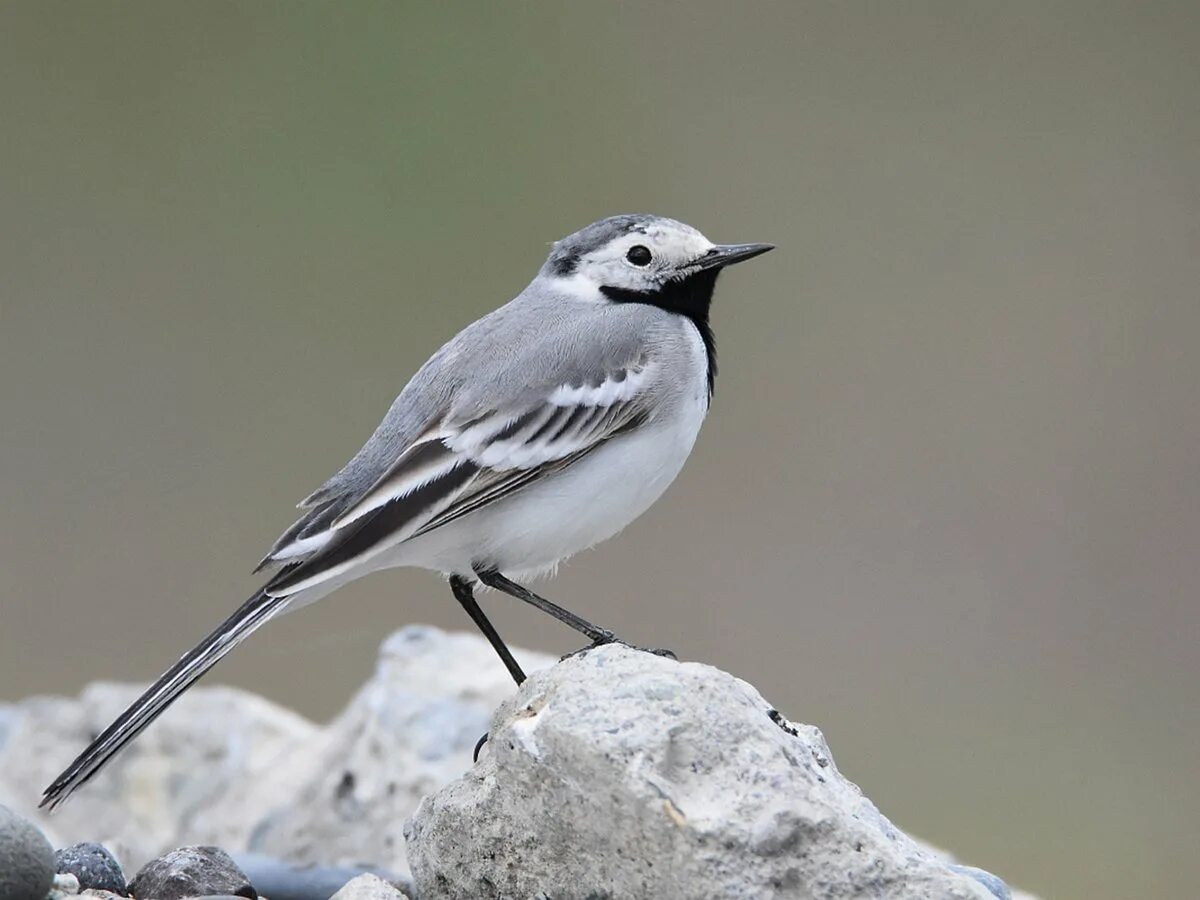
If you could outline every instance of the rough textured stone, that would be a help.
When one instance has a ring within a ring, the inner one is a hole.
[[[287,710],[251,693],[228,688],[198,688],[188,692],[95,778],[52,815],[36,808],[42,788],[143,689],[139,686],[98,683],[87,687],[78,699],[35,697],[6,708],[0,718],[8,724],[0,732],[0,802],[9,803],[44,828],[59,847],[79,841],[98,841],[115,850],[131,871],[164,851],[186,843],[217,843],[244,841],[255,821],[244,810],[227,821],[218,841],[194,827],[193,821],[200,812],[274,770],[287,755],[319,734],[317,726]]]
[[[957,871],[899,831],[838,771],[818,729],[784,720],[751,686],[717,669],[694,663],[681,663],[621,646],[607,646],[578,655],[531,679],[494,716],[488,749],[476,768],[423,802],[406,830],[417,893],[424,900],[483,897],[626,898],[664,897],[821,898],[887,897],[891,899],[995,900],[991,890],[974,877]]]
[[[335,900],[405,900],[406,895],[395,886],[377,876],[370,874],[364,874],[355,878],[346,884],[333,896]]]
[[[923,877],[933,897],[1002,897],[1003,883],[975,870],[949,868],[955,861],[900,834],[836,772],[817,730],[768,716],[764,702],[747,685],[715,670],[615,648],[591,651],[538,676],[495,717],[495,736],[474,768],[469,753],[497,704],[516,693],[507,674],[483,638],[416,626],[397,632],[383,644],[376,672],[339,717],[322,729],[254,695],[223,688],[195,688],[49,820],[34,810],[42,786],[139,691],[136,687],[95,685],[76,700],[36,698],[0,709],[0,800],[32,815],[56,845],[99,839],[130,871],[169,847],[210,843],[235,853],[261,853],[313,872],[378,868],[404,878],[408,868],[402,824],[423,796],[459,778],[429,802],[411,830],[426,880],[421,900],[452,896],[497,896],[481,884],[537,884],[541,866],[550,879],[544,889],[557,900],[577,896],[590,875],[612,885],[615,899],[639,870],[646,884],[711,862],[698,896],[719,896],[724,885],[746,883],[749,898],[759,885],[745,860],[781,879],[780,897],[806,897],[822,860],[844,855],[845,878],[830,877],[820,896],[841,897],[856,884],[878,885],[887,896],[919,896]],[[527,672],[552,666],[552,658],[517,652]],[[110,893],[84,890],[83,896],[114,900]]]
[[[52,888],[50,896],[55,894],[72,895],[80,893],[81,887],[77,876],[72,873],[66,873],[60,872],[55,875],[52,882]]]
[[[251,900],[257,900],[258,894],[245,875],[226,852],[216,847],[195,846],[176,849],[146,864],[129,884],[129,892],[140,900],[179,900],[186,897],[200,897],[216,895],[233,895]]]
[[[78,879],[80,889],[92,889],[108,891],[124,895],[126,886],[125,876],[119,862],[104,846],[96,843],[79,843],[59,850],[55,854],[56,871],[60,874],[70,873]]]
[[[78,880],[73,874],[63,873],[55,875],[51,888],[44,900],[73,900],[81,892]]]
[[[34,824],[7,807],[0,805],[0,900],[44,900],[53,883],[55,872],[53,849],[45,837]]]
[[[366,862],[397,873],[407,872],[401,826],[423,796],[460,774],[471,764],[470,751],[487,726],[491,710],[515,689],[510,678],[487,642],[474,634],[449,634],[428,626],[410,626],[394,633],[383,643],[374,675],[340,716],[324,729],[254,694],[223,687],[194,687],[52,817],[37,809],[41,788],[144,688],[100,682],[87,688],[78,699],[36,697],[0,709],[0,798],[45,828],[56,844],[99,840],[114,850],[129,870],[181,844],[212,844],[233,851],[255,851],[301,864],[354,865]],[[554,664],[554,657],[514,649],[528,672]]]
[[[353,865],[368,862],[396,872],[408,872],[402,826],[422,798],[471,766],[471,752],[479,736],[487,730],[490,712],[516,689],[488,643],[474,635],[448,634],[432,627],[412,626],[393,634],[382,646],[374,675],[318,739],[297,747],[275,773],[209,809],[200,822],[206,833],[218,837],[219,824],[249,809],[262,811],[249,842],[238,847],[299,863]],[[514,650],[526,671],[549,667],[552,657]]]

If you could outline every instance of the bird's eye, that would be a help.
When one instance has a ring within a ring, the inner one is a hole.
[[[635,245],[627,251],[626,257],[629,262],[636,266],[643,267],[649,264],[652,258],[651,251],[646,247],[642,245]]]

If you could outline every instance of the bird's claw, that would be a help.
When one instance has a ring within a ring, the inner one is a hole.
[[[480,752],[489,739],[489,732],[485,732],[476,743],[474,747],[472,756],[473,764],[478,762]]]
[[[598,637],[590,644],[577,650],[568,653],[560,657],[560,662],[575,656],[583,654],[591,650],[610,644],[618,644],[631,649],[678,661],[678,657],[672,650],[664,648],[642,647],[632,644],[619,638],[610,632],[606,633]]]

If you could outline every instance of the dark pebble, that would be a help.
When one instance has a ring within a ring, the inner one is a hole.
[[[245,874],[225,851],[212,846],[192,846],[174,850],[146,864],[128,885],[129,892],[140,900],[181,900],[186,897],[232,895],[250,900],[258,900],[258,894]]]
[[[54,875],[54,850],[39,829],[29,821],[6,807],[0,805],[0,897],[4,900],[43,900],[50,889]]]
[[[56,872],[60,874],[74,874],[78,880],[81,890],[92,889],[106,891],[127,897],[125,876],[120,865],[113,855],[102,845],[95,843],[80,843],[57,851],[55,855]]]

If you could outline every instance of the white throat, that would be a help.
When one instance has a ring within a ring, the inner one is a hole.
[[[577,272],[567,276],[553,276],[548,279],[549,287],[555,292],[589,302],[607,302],[598,284],[584,274]]]

